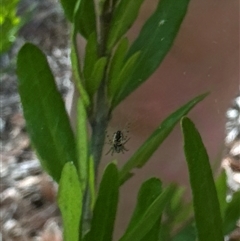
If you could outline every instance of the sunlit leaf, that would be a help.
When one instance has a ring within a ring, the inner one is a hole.
[[[81,99],[81,98],[78,99],[77,108],[77,151],[78,155],[79,178],[81,182],[81,187],[83,192],[84,192],[87,185],[89,168],[88,149],[88,142],[87,121],[87,114],[83,103]]]
[[[63,223],[64,231],[64,241],[79,241],[79,234],[80,230],[79,229],[81,217],[82,205],[82,198],[81,185],[79,181],[77,171],[73,163],[68,162],[70,163],[66,163],[63,169],[59,185],[58,196],[58,204],[61,211]]]

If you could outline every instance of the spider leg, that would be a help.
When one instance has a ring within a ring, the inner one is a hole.
[[[111,147],[107,153],[104,155],[108,155],[111,151],[114,151],[113,147]],[[110,154],[113,155],[113,154],[114,153]]]
[[[123,145],[122,148],[124,151],[128,151],[130,150],[126,149]]]
[[[129,137],[127,140],[121,143],[123,145],[127,143],[130,139]]]

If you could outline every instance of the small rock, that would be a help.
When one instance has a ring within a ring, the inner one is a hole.
[[[50,219],[45,223],[42,234],[41,236],[43,241],[62,241],[62,232],[56,221],[54,219]]]
[[[13,170],[12,175],[13,179],[15,180],[19,180],[24,178],[30,175],[36,175],[40,173],[41,173],[42,170],[40,164],[38,160],[29,160],[31,161],[27,161],[20,163],[18,163],[16,168]]]
[[[2,118],[0,118],[0,134],[2,134],[4,132],[6,124],[6,121]]]
[[[29,176],[27,177],[22,180],[18,182],[16,186],[21,190],[25,190],[32,189],[32,188],[37,186],[40,183],[41,179],[37,176]]]
[[[15,187],[12,187],[8,188],[1,193],[0,200],[1,205],[9,204],[14,201],[16,202],[20,200],[21,195],[20,194]]]
[[[1,156],[0,154],[0,178],[4,178],[9,175],[9,174],[11,170],[12,166],[14,166],[16,162],[16,160],[14,156],[10,156],[2,154]]]
[[[230,154],[233,156],[239,156],[240,158],[240,140],[238,141],[236,141],[233,145],[230,151]]]
[[[21,227],[18,221],[14,219],[11,219],[7,221],[3,224],[3,230],[7,233],[9,237],[14,238],[19,237],[23,234],[22,233]]]

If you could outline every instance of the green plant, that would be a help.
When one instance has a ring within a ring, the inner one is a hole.
[[[225,202],[226,191],[225,176],[221,175],[215,186],[208,158],[200,136],[193,124],[185,115],[199,102],[205,98],[206,94],[196,97],[167,117],[126,163],[119,171],[115,163],[108,164],[102,177],[97,195],[95,194],[97,174],[105,138],[105,131],[115,107],[126,97],[130,94],[154,72],[170,49],[187,10],[189,0],[160,0],[156,10],[144,25],[139,35],[130,47],[125,34],[136,19],[142,0],[131,1],[127,0],[111,0],[99,1],[96,7],[93,0],[61,0],[66,16],[72,24],[72,48],[71,55],[74,81],[80,95],[77,107],[77,130],[75,135],[72,131],[62,98],[57,89],[45,56],[37,47],[29,43],[24,45],[18,54],[17,69],[19,80],[19,89],[28,131],[35,149],[44,168],[59,184],[58,202],[62,215],[64,227],[64,240],[75,241],[103,241],[112,240],[115,219],[118,201],[119,186],[125,183],[133,174],[133,169],[143,167],[176,125],[181,120],[185,146],[185,152],[188,165],[193,197],[193,204],[186,205],[182,200],[183,190],[175,185],[163,187],[160,180],[156,178],[152,178],[144,182],[140,188],[137,202],[134,212],[127,228],[120,241],[145,240],[151,241],[164,240],[198,240],[202,241],[223,240],[223,235],[229,233],[233,228],[239,213],[239,208],[236,204],[239,200],[239,192],[233,197],[234,201],[230,203]],[[80,33],[87,41],[85,58],[81,60],[77,50],[76,35]],[[88,135],[87,124],[91,126],[91,136]],[[180,224],[179,230],[175,231],[175,226]],[[191,216],[192,208],[194,212],[195,219]]]
[[[19,1],[17,0],[10,1],[6,0],[2,0],[1,2],[0,15],[1,36],[0,47],[0,53],[1,53],[8,50],[15,39],[15,36],[20,27],[21,19],[16,15],[17,5]]]

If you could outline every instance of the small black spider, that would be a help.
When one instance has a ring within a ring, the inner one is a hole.
[[[123,132],[119,130],[116,132],[114,132],[112,140],[110,139],[109,138],[109,142],[108,144],[112,145],[111,146],[110,150],[106,153],[106,155],[110,153],[110,151],[112,156],[115,152],[118,153],[122,152],[124,155],[124,151],[128,151],[125,147],[124,145],[128,142],[130,138],[127,138],[127,136],[124,136]]]

